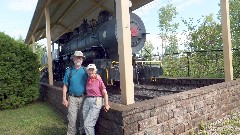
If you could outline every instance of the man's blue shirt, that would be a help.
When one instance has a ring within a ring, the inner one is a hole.
[[[70,80],[70,82],[69,93],[78,96],[86,92],[86,82],[88,77],[86,72],[84,68],[82,67],[79,69],[77,70],[73,65],[72,70],[72,76]],[[63,78],[63,83],[66,85],[68,85],[68,79],[70,72],[70,68],[68,68],[65,73],[64,80]]]

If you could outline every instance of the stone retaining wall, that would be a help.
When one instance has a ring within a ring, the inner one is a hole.
[[[221,118],[227,114],[231,111],[237,109],[238,106],[240,106],[240,82],[238,79],[237,81],[225,82],[199,88],[192,90],[179,93],[175,94],[147,100],[130,105],[125,105],[110,103],[111,109],[107,113],[102,110],[96,126],[96,132],[101,135],[131,135],[129,134],[138,135],[173,135],[186,134],[199,125],[201,121],[208,122],[216,121]],[[61,104],[61,89],[59,88],[50,86],[46,84],[41,84],[43,89],[45,89],[46,93],[47,101],[51,103],[57,110],[63,114],[62,116],[65,117],[66,113],[63,108]]]
[[[40,83],[40,87],[41,91],[40,96],[41,94],[41,100],[47,101],[53,108],[54,110],[60,114],[63,119],[67,122],[67,109],[62,103],[62,88],[54,86],[52,86],[48,84],[44,83]]]

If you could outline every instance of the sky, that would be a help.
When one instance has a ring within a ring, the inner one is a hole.
[[[160,8],[168,3],[172,3],[177,9],[178,14],[175,22],[180,23],[179,34],[182,30],[186,29],[181,21],[181,17],[185,19],[192,18],[195,20],[199,19],[203,16],[211,14],[209,13],[217,14],[220,9],[219,4],[220,0],[154,0],[154,1],[134,11],[138,15],[139,15],[143,22],[146,28],[147,34],[148,32],[147,39],[154,45],[155,49],[161,44],[161,40],[158,37],[159,30],[158,25],[158,12],[159,8]],[[21,36],[25,39],[37,4],[37,0],[1,0],[0,9],[0,31],[3,32],[16,39]],[[185,37],[180,34],[178,36],[182,42]],[[46,42],[44,41],[40,43],[46,44]]]

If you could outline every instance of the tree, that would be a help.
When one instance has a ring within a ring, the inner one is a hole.
[[[142,48],[140,56],[144,58],[144,60],[151,61],[154,59],[153,53],[152,53],[154,49],[153,45],[152,45],[151,41],[146,41],[144,47]]]
[[[211,50],[222,49],[222,48],[221,25],[214,20],[213,18],[213,14],[210,14],[210,15],[203,17],[203,22],[200,21],[201,19],[198,20],[199,25],[193,25],[193,19],[190,19],[188,23],[186,20],[183,20],[184,23],[188,28],[187,32],[185,32],[185,36],[186,35],[188,40],[185,44],[185,47],[191,50],[187,50],[189,51],[194,51],[207,50]]]
[[[45,45],[39,43],[35,43],[36,51],[36,52],[38,59],[39,63],[41,63],[41,60],[43,56],[46,51],[43,46]],[[16,38],[16,41],[24,44],[25,39],[20,35],[19,36],[17,40]],[[29,45],[30,52],[31,51],[33,50],[32,45]]]
[[[199,26],[195,25],[193,25],[193,18],[190,18],[189,21],[183,20],[184,24],[188,27],[188,30],[184,32],[188,38],[189,42],[186,42],[185,44],[187,48],[193,51],[200,50],[208,50],[219,49],[223,49],[222,42],[222,29],[220,21],[221,17],[220,10],[218,16],[219,22],[215,21],[213,18],[213,14],[203,17],[203,22],[201,23],[200,19],[198,20]],[[229,0],[230,18],[232,45],[233,48],[236,48],[240,46],[240,24],[240,18],[240,11],[239,7],[240,5],[240,1],[234,0]]]
[[[187,50],[192,52],[191,59],[191,63],[192,75],[198,77],[224,77],[223,70],[223,53],[221,50],[223,49],[222,34],[222,27],[220,22],[221,18],[220,10],[218,16],[219,21],[213,20],[213,13],[198,20],[198,25],[193,25],[193,20],[191,17],[189,21],[183,20],[184,24],[189,28],[185,33],[188,39],[185,43]],[[232,43],[233,53],[233,61],[234,77],[239,77],[240,72],[239,68],[234,68],[240,66],[239,58],[240,58],[239,52],[240,30],[240,24],[239,20],[240,16],[240,11],[239,7],[240,5],[240,1],[233,0],[229,0],[230,18],[230,23]],[[218,49],[220,51],[214,51]]]
[[[180,74],[179,71],[184,72],[189,71],[185,69],[188,65],[188,69],[190,69],[190,77],[205,78],[209,77],[212,78],[224,78],[224,72],[223,50],[222,33],[222,27],[220,21],[221,15],[219,11],[218,18],[220,20],[214,20],[214,15],[212,14],[203,17],[197,20],[197,24],[194,24],[193,18],[186,20],[182,19],[187,28],[183,33],[186,35],[187,39],[184,43],[185,47],[185,52],[187,52],[182,54],[184,55],[174,54],[166,55],[164,59],[165,63],[163,64],[165,72],[164,71],[165,75],[174,77],[187,75],[189,74]],[[238,68],[240,65],[240,31],[240,1],[234,0],[229,0],[230,18],[231,32],[233,55],[233,69],[235,79],[240,77],[240,69]],[[166,48],[165,52],[172,52]],[[182,65],[186,62],[186,66]],[[161,21],[164,22],[164,20]]]
[[[33,53],[29,49],[25,44],[8,36],[4,33],[0,32],[0,109],[15,108],[23,106],[29,103],[38,98],[39,92],[39,74],[38,67],[39,69],[39,64],[37,60],[37,55]]]
[[[222,50],[222,28],[220,23],[213,19],[214,18],[213,14],[209,14],[211,15],[204,16],[198,20],[197,19],[198,24],[194,25],[193,24],[193,18],[190,18],[189,21],[183,20],[184,23],[188,28],[187,32],[185,32],[188,41],[185,42],[185,47],[187,48],[186,52],[187,51],[191,53],[190,58],[191,58],[190,67],[191,73],[190,73],[192,77],[223,77],[222,71],[223,63],[223,56],[222,52],[216,50]]]
[[[169,3],[169,4],[160,8],[159,11],[158,16],[159,14],[159,24],[158,26],[160,31],[159,36],[162,40],[162,58],[163,56],[164,48],[166,48],[165,53],[173,53],[178,51],[178,47],[177,34],[176,32],[178,28],[179,24],[180,23],[174,23],[174,17],[175,19],[178,13],[176,9],[176,7],[172,6],[174,5]]]

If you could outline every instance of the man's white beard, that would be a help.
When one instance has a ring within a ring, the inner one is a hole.
[[[76,66],[81,66],[82,62],[74,62]]]

